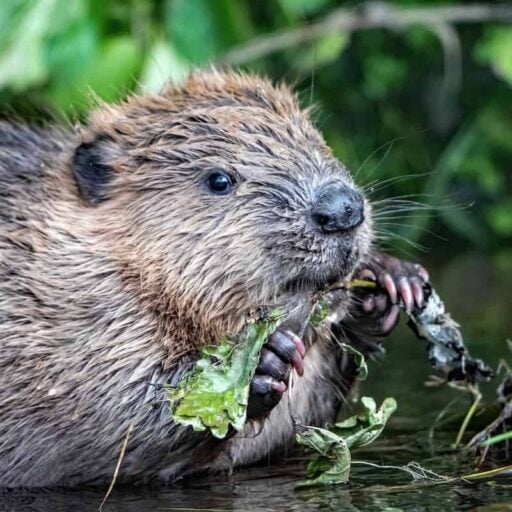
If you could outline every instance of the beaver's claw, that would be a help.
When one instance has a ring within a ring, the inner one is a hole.
[[[305,349],[303,342],[294,334],[290,331],[278,329],[269,338],[262,350],[258,367],[251,383],[249,401],[247,414],[250,419],[264,416],[272,410],[280,400],[283,394],[287,390],[289,377],[292,366],[301,377],[304,371],[303,360]]]
[[[416,307],[423,307],[425,298],[423,290],[423,286],[429,279],[428,273],[421,265],[400,260],[394,257],[381,253],[376,253],[372,258],[371,262],[362,267],[357,273],[356,278],[375,281],[379,285],[378,289],[364,288],[356,289],[354,293],[354,304],[351,310],[350,318],[346,322],[349,328],[363,334],[377,337],[381,337],[390,333],[398,323],[400,308],[400,303],[409,313]]]

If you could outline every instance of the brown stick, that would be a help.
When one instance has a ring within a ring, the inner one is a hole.
[[[98,509],[98,512],[101,512],[115,485],[120,469],[128,444],[129,438],[134,426],[134,419],[130,424],[122,445],[114,473],[109,487]]]
[[[449,24],[459,24],[478,23],[486,21],[493,21],[501,23],[512,23],[512,5],[495,5],[491,4],[457,5],[433,7],[401,8],[384,3],[371,3],[364,6],[348,9],[344,8],[336,9],[319,21],[294,29],[281,31],[255,38],[245,44],[231,50],[220,59],[220,64],[238,65],[314,40],[333,33],[354,31],[374,28],[401,29],[414,25],[424,25],[437,32],[439,26]]]

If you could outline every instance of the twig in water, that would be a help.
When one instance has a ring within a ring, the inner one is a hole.
[[[472,394],[473,398],[473,402],[469,408],[466,414],[459,430],[454,444],[454,448],[458,448],[460,446],[463,437],[470,422],[477,410],[480,403],[482,399],[482,395],[477,386],[467,384],[466,390]]]
[[[429,429],[428,434],[428,440],[430,448],[431,454],[435,453],[434,452],[434,438],[435,430],[444,417],[445,417],[446,413],[450,410],[457,400],[453,399],[444,407],[436,417],[434,421]]]
[[[109,487],[98,509],[98,512],[101,512],[103,507],[111,493],[115,485],[119,472],[127,447],[130,435],[133,429],[134,423],[134,419],[130,424],[127,432],[124,439],[119,456],[113,476]]]
[[[474,473],[461,477],[461,480],[474,480],[486,478],[490,478],[495,476],[499,476],[504,474],[508,475],[508,474],[512,473],[512,465],[509,465],[501,467],[485,471]]]

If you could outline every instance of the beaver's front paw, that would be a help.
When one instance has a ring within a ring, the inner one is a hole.
[[[264,416],[276,406],[287,389],[290,372],[292,366],[301,377],[304,371],[303,360],[305,349],[303,342],[294,334],[290,331],[277,329],[269,338],[262,350],[258,367],[251,383],[249,401],[247,414],[249,418],[256,418]]]
[[[367,288],[359,288],[354,291],[354,305],[351,310],[350,318],[346,322],[350,330],[376,337],[385,336],[391,332],[398,322],[400,309],[399,303],[409,312],[416,307],[423,307],[425,298],[423,288],[429,278],[428,273],[421,265],[400,260],[396,258],[383,253],[376,253],[373,257],[371,263],[360,269],[355,278],[375,281],[378,285],[377,289]]]

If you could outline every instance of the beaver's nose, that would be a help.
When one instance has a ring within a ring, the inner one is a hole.
[[[364,203],[362,195],[357,191],[351,188],[341,185],[336,184],[322,187],[319,193],[312,212],[312,217],[314,222],[324,233],[333,234],[350,230],[355,228],[361,224],[364,220]]]

